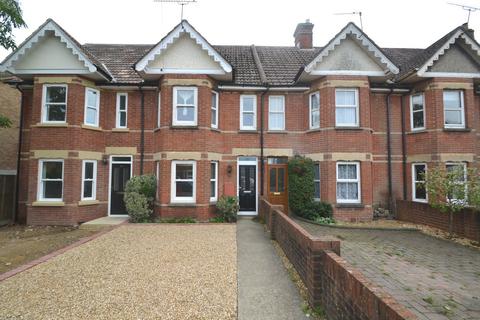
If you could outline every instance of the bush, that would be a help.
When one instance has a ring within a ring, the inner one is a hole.
[[[156,177],[151,175],[146,175],[142,176],[136,176],[131,178],[126,185],[124,199],[127,211],[130,217],[130,221],[135,223],[142,222],[150,222],[153,220],[154,202],[156,191]]]
[[[239,205],[237,197],[229,196],[221,196],[218,200],[216,205],[217,209],[217,214],[219,218],[223,219],[223,221],[228,222],[235,222],[237,218],[237,213],[239,209]]]
[[[331,204],[324,202],[320,202],[314,201],[315,184],[314,179],[314,167],[315,163],[309,158],[298,156],[296,156],[288,162],[289,184],[289,207],[295,214],[306,219],[315,221],[319,218],[328,218],[332,217],[333,210]]]

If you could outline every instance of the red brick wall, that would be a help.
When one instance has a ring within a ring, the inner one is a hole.
[[[449,231],[449,214],[440,212],[438,209],[433,208],[427,204],[410,201],[405,201],[397,200],[397,216],[399,220],[431,226],[445,231]],[[468,238],[480,242],[480,213],[470,209],[466,209],[454,214],[453,223],[453,232],[459,236]]]

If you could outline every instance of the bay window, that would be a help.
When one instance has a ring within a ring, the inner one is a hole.
[[[412,166],[412,197],[413,201],[420,202],[427,202],[426,179],[425,175],[427,171],[427,165],[424,163],[413,163]]]
[[[219,101],[218,97],[218,93],[212,91],[211,96],[211,127],[214,128],[218,128],[218,101]]]
[[[446,90],[443,92],[444,112],[444,124],[445,128],[465,128],[465,119],[464,104],[463,91],[459,90]]]
[[[171,202],[184,203],[195,203],[195,194],[196,172],[196,161],[172,161],[172,177],[171,198]]]
[[[358,93],[358,89],[349,89],[345,88],[339,89],[337,88],[335,91],[335,101],[336,107],[335,111],[336,117],[336,127],[359,127],[359,112]]]
[[[417,94],[412,96],[411,97],[411,108],[410,112],[411,124],[411,129],[412,131],[425,129],[425,116],[424,95],[422,94]]]
[[[92,126],[99,126],[99,98],[100,94],[98,90],[93,89],[89,88],[86,88],[85,93],[85,105],[84,120],[84,124]]]
[[[81,200],[96,200],[96,191],[97,169],[97,161],[93,160],[83,160],[82,165],[82,183]]]
[[[42,103],[42,122],[47,123],[66,123],[67,99],[67,85],[58,84],[52,85],[47,84],[43,86]]]
[[[213,160],[210,164],[210,201],[212,202],[217,201],[218,195],[217,196],[218,184],[218,162],[214,161]]]
[[[337,193],[336,197],[337,199],[337,203],[360,203],[360,163],[356,162],[337,162]]]
[[[57,160],[49,159],[47,160],[39,160],[39,178],[38,195],[37,197],[39,201],[63,201],[63,184],[64,168],[64,164],[63,160]]]
[[[316,93],[311,93],[309,96],[309,128],[312,129],[319,128],[320,126],[320,96],[319,92],[314,92]]]
[[[197,125],[197,99],[198,91],[196,87],[173,87],[173,125],[188,126],[193,126]]]

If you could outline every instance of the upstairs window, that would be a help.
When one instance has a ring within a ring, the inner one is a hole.
[[[272,131],[280,131],[285,130],[285,100],[284,96],[269,96],[269,108],[268,129]]]
[[[427,165],[423,163],[416,163],[412,165],[412,197],[413,201],[420,202],[427,202],[427,196],[425,175],[427,170]]]
[[[463,91],[459,90],[449,90],[443,92],[444,112],[444,124],[445,128],[465,128],[464,100],[463,95]]]
[[[357,162],[338,162],[337,165],[337,203],[360,203],[360,174],[359,170],[360,164]]]
[[[52,160],[39,160],[39,176],[38,199],[40,201],[63,201],[63,174],[64,176],[63,167],[63,160]]]
[[[98,128],[99,122],[99,95],[100,95],[99,91],[91,88],[86,88],[85,95],[85,105],[84,124],[92,126],[97,126]]]
[[[93,160],[83,160],[82,177],[82,187],[81,200],[96,200],[96,193],[97,165],[97,161]]]
[[[214,128],[218,128],[218,93],[212,91],[211,98],[211,127]]]
[[[425,114],[424,99],[424,95],[422,94],[418,94],[411,96],[411,111],[410,115],[411,121],[411,129],[412,131],[425,129]]]
[[[197,96],[198,92],[196,87],[173,87],[173,125],[186,126],[193,126],[197,125]]]
[[[311,93],[309,96],[309,128],[311,129],[315,129],[320,127],[320,96],[319,92],[314,92],[316,93]]]
[[[256,101],[256,95],[242,95],[240,99],[241,99],[240,104],[240,130],[256,130],[256,108],[257,110]]]
[[[335,93],[336,113],[336,127],[359,127],[359,112],[358,93],[358,89],[336,89]]]
[[[171,200],[172,202],[183,203],[195,203],[195,192],[196,174],[195,161],[172,161],[172,177]]]
[[[127,128],[127,114],[128,94],[126,93],[118,93],[117,96],[117,108],[116,123],[116,127],[119,128]]]
[[[66,122],[67,98],[67,85],[44,85],[43,88],[42,118],[42,122],[49,123],[62,123]]]
[[[157,128],[160,128],[161,126],[161,92],[158,92],[158,96],[157,113]]]

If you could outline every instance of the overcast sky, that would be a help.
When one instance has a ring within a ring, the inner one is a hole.
[[[184,17],[212,44],[275,45],[293,45],[293,33],[297,23],[310,19],[314,26],[314,46],[323,46],[345,25],[351,20],[360,25],[357,15],[334,15],[338,13],[358,11],[363,12],[363,22],[364,30],[380,47],[405,47],[424,48],[460,24],[466,22],[467,12],[442,0],[401,0],[397,1],[379,0],[336,0],[332,1],[310,0],[197,0],[195,4],[190,4],[185,7]],[[180,5],[173,3],[160,3],[148,0],[20,0],[28,28],[14,31],[18,45],[48,18],[52,18],[81,43],[127,43],[152,44],[157,42],[180,21]],[[470,24],[480,40],[480,11],[471,13]],[[451,1],[480,8],[480,0],[451,0]],[[0,50],[0,61],[9,53],[4,50]]]

